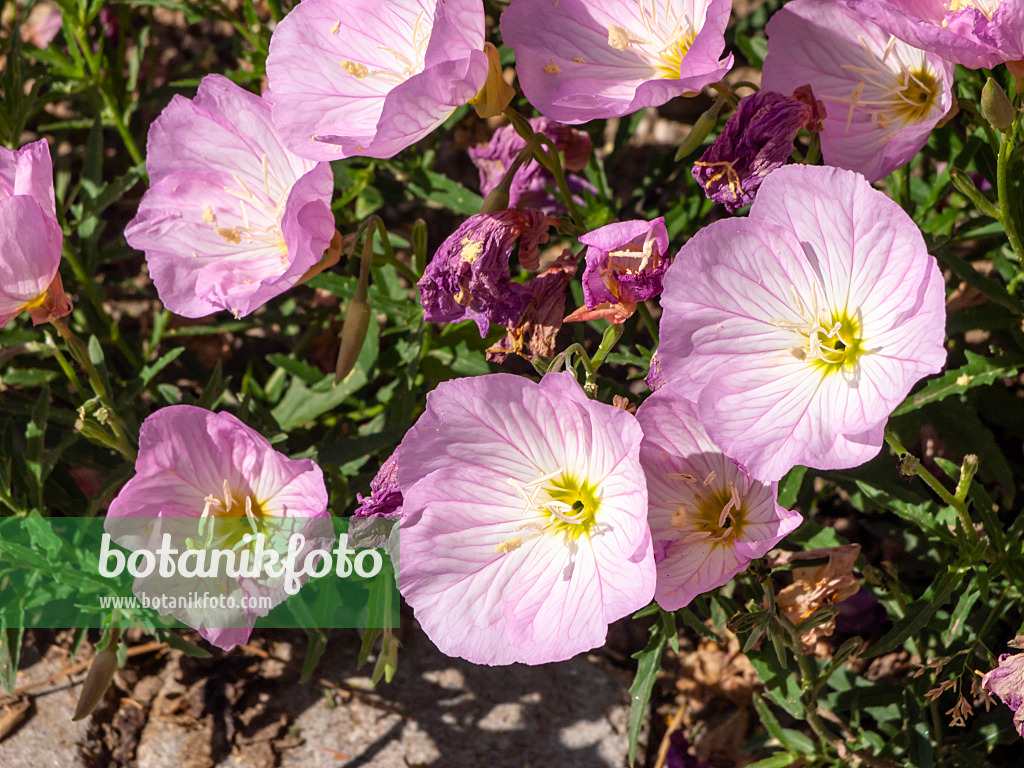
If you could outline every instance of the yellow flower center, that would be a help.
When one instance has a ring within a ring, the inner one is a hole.
[[[730,547],[742,533],[748,512],[740,490],[733,481],[718,478],[716,472],[712,471],[703,480],[686,473],[669,473],[669,478],[681,480],[685,483],[684,499],[676,502],[676,509],[671,518],[671,525],[685,534],[683,539],[693,543],[706,542]]]
[[[799,344],[788,349],[789,353],[798,360],[808,362],[827,374],[841,371],[852,372],[864,351],[864,342],[860,320],[845,309],[840,311],[819,306],[816,287],[812,286],[810,305],[803,303],[795,288],[791,286],[795,312],[802,319],[795,321],[778,319],[770,321],[774,325],[794,333],[800,340]]]
[[[254,537],[257,533],[266,532],[263,506],[253,493],[232,489],[225,478],[222,488],[222,497],[218,497],[211,493],[205,499],[205,505],[199,520],[197,532],[199,538],[186,540],[190,548],[236,549],[245,546],[244,535],[249,534]]]
[[[683,13],[673,18],[667,3],[664,8],[659,8],[659,0],[637,0],[641,31],[634,31],[616,24],[608,25],[608,46],[621,51],[632,50],[652,68],[657,78],[676,79],[681,78],[682,62],[693,43],[703,21],[697,23]]]
[[[516,530],[530,533],[524,537],[517,535],[496,545],[495,551],[503,554],[516,550],[527,540],[548,534],[562,537],[573,549],[581,536],[589,536],[597,524],[596,517],[600,507],[600,499],[596,487],[587,480],[580,480],[565,470],[559,469],[523,484],[512,478],[508,480],[522,500],[525,523]]]
[[[859,41],[867,57],[859,63],[849,63],[841,66],[859,80],[849,95],[823,95],[822,99],[848,105],[847,124],[848,130],[856,110],[866,114],[875,126],[890,132],[888,138],[892,138],[903,127],[921,122],[931,115],[938,102],[942,81],[923,52],[912,49],[891,37],[886,47],[880,54],[864,40]]]

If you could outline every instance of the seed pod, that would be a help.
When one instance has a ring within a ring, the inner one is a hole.
[[[694,124],[690,132],[683,140],[677,150],[674,161],[678,162],[698,149],[717,123],[719,113],[726,100],[725,96],[720,96],[711,107],[700,116]]]
[[[117,643],[113,642],[95,656],[83,685],[72,720],[78,721],[90,715],[102,699],[109,686],[118,667],[118,662],[116,648]]]
[[[994,79],[990,77],[983,88],[981,99],[981,108],[984,116],[994,128],[1002,132],[1009,130],[1015,119],[1016,113],[1006,93]]]
[[[341,335],[341,343],[336,367],[335,384],[339,383],[353,370],[367,333],[371,312],[368,302],[358,298],[353,298],[347,307]]]

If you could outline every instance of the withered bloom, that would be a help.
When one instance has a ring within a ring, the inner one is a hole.
[[[476,214],[468,218],[439,248],[418,284],[426,320],[433,322],[457,322],[468,318],[476,321],[482,338],[488,333],[491,322],[511,327],[517,322],[530,299],[526,287],[512,282],[509,261],[514,245],[519,241],[519,262],[526,269],[537,269],[539,265],[538,245],[547,240],[547,226],[545,214],[535,210],[506,210],[497,212]]]
[[[563,155],[563,164],[567,173],[567,183],[574,196],[586,190],[594,191],[592,185],[571,171],[581,171],[586,167],[593,149],[589,135],[584,131],[541,117],[530,120],[532,130],[548,137]],[[469,149],[469,156],[480,172],[481,194],[485,196],[499,184],[516,156],[526,145],[526,140],[520,136],[511,124],[497,129],[487,144]],[[523,165],[514,175],[509,193],[509,207],[521,209],[534,208],[551,215],[565,213],[564,204],[547,190],[556,185],[553,175],[533,158]]]
[[[741,99],[736,111],[728,119],[721,133],[692,169],[692,174],[710,199],[722,204],[731,212],[752,202],[762,181],[769,173],[785,164],[792,152],[794,140],[802,127],[815,132],[821,130],[825,112],[822,102],[815,99],[808,85],[795,90],[793,97],[763,90]]]
[[[486,351],[488,360],[501,363],[512,353],[530,359],[540,356],[549,358],[554,354],[557,335],[562,326],[565,306],[565,291],[577,268],[576,257],[567,249],[544,273],[528,281],[522,286],[527,295],[527,303],[517,323],[509,328],[506,337]]]

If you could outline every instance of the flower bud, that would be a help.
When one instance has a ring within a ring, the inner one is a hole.
[[[983,88],[981,98],[981,105],[982,113],[992,126],[1003,133],[1009,130],[1017,114],[1005,92],[994,79],[990,77]]]
[[[341,382],[354,368],[367,333],[371,312],[369,303],[363,299],[353,298],[347,308],[341,335],[341,344],[335,372],[335,384]]]
[[[111,682],[118,667],[118,662],[116,649],[117,643],[113,642],[95,656],[83,685],[72,720],[78,721],[90,715],[102,699]]]
[[[719,113],[726,100],[725,97],[719,97],[712,106],[700,116],[694,124],[690,132],[683,140],[677,150],[674,161],[678,162],[698,149],[717,123]]]

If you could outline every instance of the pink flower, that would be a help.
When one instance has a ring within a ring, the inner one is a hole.
[[[824,103],[827,114],[821,134],[822,155],[826,164],[857,171],[873,182],[908,162],[924,145],[934,126],[951,110],[953,66],[937,55],[926,52],[895,39],[878,25],[831,0],[794,0],[778,11],[768,23],[769,52],[765,61],[762,83],[765,89],[787,94],[809,83],[816,98]]]
[[[731,0],[559,0],[513,0],[499,23],[505,43],[515,49],[517,73],[527,99],[547,118],[570,124],[630,114],[646,107],[662,105],[677,96],[695,92],[722,79],[733,64],[732,54],[719,61],[725,46],[724,35],[731,9]]]
[[[56,217],[52,167],[48,145],[42,138],[15,151],[0,147],[0,328],[23,311],[27,311],[35,325],[66,316],[72,311],[71,303],[64,293],[58,269],[61,257],[62,229]]]
[[[799,526],[802,519],[798,513],[783,509],[777,503],[777,483],[763,483],[751,478],[747,472],[720,451],[703,430],[693,405],[668,387],[648,397],[636,412],[644,433],[641,454],[649,495],[649,516],[657,565],[656,601],[666,610],[674,611],[688,604],[698,595],[727,583]]]
[[[641,429],[632,414],[587,398],[571,373],[548,374],[539,384],[512,375],[498,374],[444,382],[428,396],[426,411],[404,438],[398,458],[398,481],[403,498],[399,587],[426,633],[444,653],[482,664],[543,663],[565,659],[603,644],[608,624],[648,604],[654,592],[654,564],[647,518],[647,490],[639,459]]]
[[[145,252],[149,270],[161,299],[169,310],[185,317],[201,317],[226,309],[237,317],[245,316],[298,283],[306,272],[320,261],[336,229],[330,207],[334,179],[330,167],[301,158],[286,149],[272,124],[270,104],[217,74],[204,77],[193,101],[176,95],[150,128],[147,150],[147,167],[151,184],[125,234],[130,245]]]
[[[25,22],[21,28],[21,35],[23,40],[42,49],[48,48],[50,44],[62,28],[62,14],[60,8],[53,2],[40,2],[32,7]]]
[[[216,414],[194,406],[176,405],[157,410],[142,424],[136,473],[110,505],[105,528],[115,542],[132,549],[158,550],[163,533],[170,533],[180,552],[191,550],[229,549],[240,557],[258,547],[242,538],[262,532],[271,545],[293,533],[304,533],[308,543],[301,554],[333,537],[327,506],[327,494],[321,470],[312,460],[292,460],[273,449],[268,441],[229,413]],[[189,578],[162,576],[158,570],[149,576],[137,578],[133,588],[136,594],[179,596],[197,592],[229,595],[240,604],[242,598],[267,595],[275,606],[287,597],[282,579],[265,575],[259,578],[216,576]],[[247,641],[257,617],[267,615],[269,608],[248,607],[231,610],[200,605],[174,608],[170,613],[196,630],[211,643],[226,650]]]
[[[633,314],[638,303],[657,296],[661,293],[664,275],[671,261],[668,253],[669,239],[663,216],[650,221],[634,220],[610,224],[579,237],[579,242],[588,246],[586,254],[586,267],[583,277],[584,307],[571,314],[567,320],[576,321],[602,317],[613,323],[621,324]]]
[[[698,232],[681,250],[666,277],[658,357],[666,385],[695,403],[698,415],[712,441],[761,480],[776,480],[797,463],[826,470],[857,466],[879,452],[887,417],[920,378],[940,370],[944,362],[944,282],[934,258],[928,254],[920,231],[900,207],[853,172],[832,168],[796,165],[779,168],[764,180],[748,218],[717,221]]]
[[[1016,73],[1024,76],[1024,4],[1017,0],[840,0],[850,9],[870,19],[891,34],[911,45],[937,54],[946,60],[972,69],[993,68],[1003,62],[1016,63]]]
[[[304,0],[287,15],[274,32],[266,65],[274,107],[274,120],[287,147],[304,157],[328,161],[353,156],[389,158],[433,132],[456,108],[467,103],[484,87],[489,65],[484,50],[484,12],[481,0]]]

